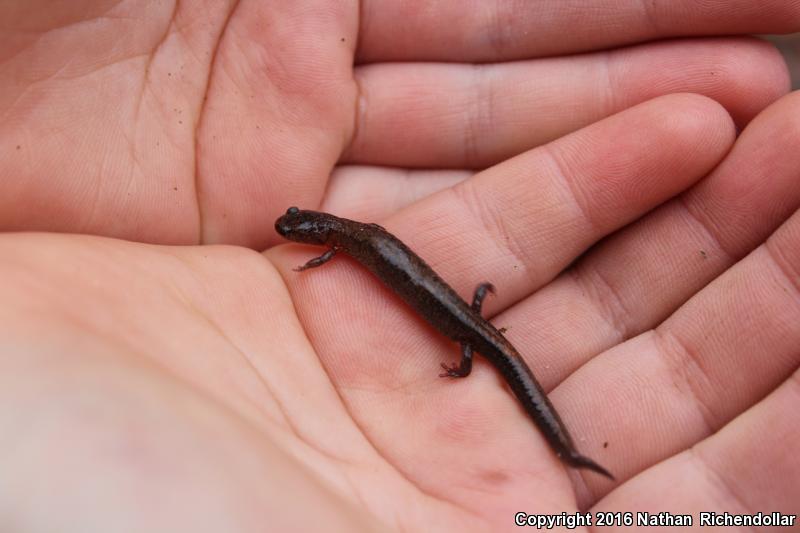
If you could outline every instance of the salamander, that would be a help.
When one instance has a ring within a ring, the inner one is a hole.
[[[461,345],[462,356],[459,364],[449,366],[442,363],[442,377],[463,378],[471,373],[473,352],[477,352],[485,358],[501,373],[514,395],[560,459],[571,467],[588,469],[614,480],[611,473],[594,461],[578,452],[568,431],[543,389],[520,354],[498,329],[481,316],[482,302],[488,292],[494,292],[494,287],[488,283],[478,285],[471,305],[462,299],[427,263],[396,237],[377,224],[363,223],[334,216],[330,214],[291,207],[275,223],[276,232],[291,241],[329,247],[326,252],[294,270],[301,271],[321,266],[341,252],[351,256],[376,276],[400,298],[438,331]]]

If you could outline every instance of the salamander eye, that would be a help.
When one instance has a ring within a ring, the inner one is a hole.
[[[296,214],[299,212],[299,208],[295,206],[289,207],[286,213],[290,215]]]

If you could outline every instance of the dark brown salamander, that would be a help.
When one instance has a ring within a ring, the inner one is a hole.
[[[276,231],[288,240],[331,247],[327,252],[295,270],[299,271],[320,266],[329,260],[338,252],[344,252],[358,261],[373,273],[438,331],[462,345],[461,363],[450,368],[444,364],[442,377],[466,377],[471,372],[473,350],[479,353],[500,371],[516,397],[539,428],[554,451],[565,463],[573,467],[588,469],[613,479],[609,472],[589,458],[578,453],[566,428],[538,382],[518,352],[494,326],[480,315],[481,305],[487,291],[493,292],[494,288],[487,282],[477,286],[471,307],[418,256],[398,239],[377,224],[366,224],[323,213],[290,207],[275,223]]]

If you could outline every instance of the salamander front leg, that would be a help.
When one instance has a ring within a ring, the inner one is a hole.
[[[441,362],[441,366],[446,372],[439,374],[439,377],[446,377],[461,378],[466,377],[471,373],[472,367],[472,361],[473,351],[471,346],[467,344],[462,344],[462,358],[459,365],[449,366]]]
[[[322,255],[310,260],[305,264],[301,266],[297,267],[292,270],[298,272],[306,270],[310,268],[314,268],[322,265],[334,257],[338,250],[338,247],[333,247]]]

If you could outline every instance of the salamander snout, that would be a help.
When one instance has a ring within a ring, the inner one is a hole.
[[[293,218],[299,213],[299,209],[296,207],[290,207],[285,214],[277,219],[275,223],[275,231],[282,236],[287,237],[287,239],[293,228]]]
[[[313,211],[301,210],[296,207],[290,207],[285,214],[278,218],[275,223],[276,232],[285,238],[292,241],[313,244],[326,244],[330,232],[331,216]]]

